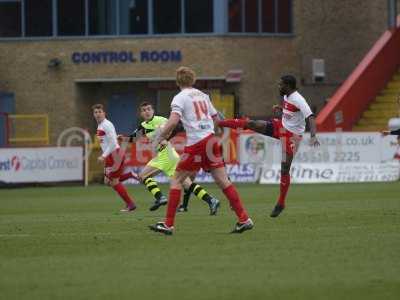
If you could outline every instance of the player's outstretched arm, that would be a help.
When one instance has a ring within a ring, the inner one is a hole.
[[[132,143],[136,141],[139,138],[143,136],[146,132],[145,128],[141,125],[136,129],[135,129],[133,133],[128,136],[128,142]]]
[[[153,130],[146,129],[141,125],[136,129],[129,135],[128,136],[120,134],[117,137],[118,142],[121,146],[122,143],[133,143],[135,142],[141,137],[147,133],[153,131]]]
[[[108,127],[104,128],[105,133],[109,140],[107,148],[103,151],[102,157],[105,158],[109,155],[118,147],[118,143],[117,136],[114,126],[110,126],[112,127]],[[100,161],[102,160],[100,159],[99,159]]]
[[[310,115],[307,119],[308,124],[310,129],[310,135],[311,137],[310,142],[311,146],[315,146],[316,147],[320,145],[320,144],[316,136],[316,124],[314,115]]]
[[[182,132],[186,131],[185,130],[181,121],[179,121],[175,128],[172,130],[170,134],[166,140],[168,141],[170,140],[178,134],[178,133]]]
[[[220,122],[225,119],[223,114],[222,113],[218,111],[217,114],[213,115],[212,117],[214,125],[214,129],[216,136],[221,137],[223,136],[224,132],[223,127],[219,125],[219,121]]]

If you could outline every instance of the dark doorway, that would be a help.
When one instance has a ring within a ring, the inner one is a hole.
[[[134,131],[137,125],[137,106],[138,104],[134,95],[132,94],[127,94],[123,95],[112,95],[108,101],[107,114],[107,118],[113,123],[118,134],[128,134]]]

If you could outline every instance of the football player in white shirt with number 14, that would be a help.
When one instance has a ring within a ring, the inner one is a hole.
[[[252,229],[253,224],[242,204],[240,197],[235,188],[228,178],[226,173],[218,138],[215,136],[214,127],[214,121],[217,121],[217,112],[211,102],[208,95],[193,87],[195,80],[195,73],[190,69],[186,67],[181,67],[177,70],[176,77],[176,81],[181,91],[174,98],[171,104],[171,113],[168,121],[158,137],[157,142],[160,142],[168,137],[171,132],[181,119],[187,135],[187,143],[170,184],[170,188],[167,211],[165,222],[159,222],[154,225],[150,226],[151,230],[169,235],[173,233],[174,223],[176,211],[180,200],[182,184],[187,177],[193,176],[202,168],[210,171],[216,183],[228,199],[232,208],[235,212],[238,220],[232,233],[240,233]]]

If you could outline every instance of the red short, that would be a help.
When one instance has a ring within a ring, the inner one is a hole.
[[[176,169],[178,171],[199,171],[201,168],[206,171],[222,167],[224,167],[224,164],[221,147],[219,143],[219,139],[213,134],[212,134],[195,144],[185,147],[180,159]]]
[[[302,136],[293,133],[284,128],[282,124],[282,120],[280,119],[272,119],[273,131],[273,137],[279,139],[280,139],[282,147],[282,151],[287,154],[292,156],[296,153],[302,139]]]
[[[105,158],[105,164],[104,173],[107,178],[112,179],[118,178],[121,176],[124,169],[125,163],[125,150],[124,152],[121,148],[115,150]]]

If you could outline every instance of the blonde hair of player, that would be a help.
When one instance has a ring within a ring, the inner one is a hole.
[[[180,88],[191,87],[194,85],[196,80],[196,76],[195,72],[191,69],[187,67],[183,66],[180,66],[176,71],[176,82],[177,84]]]

